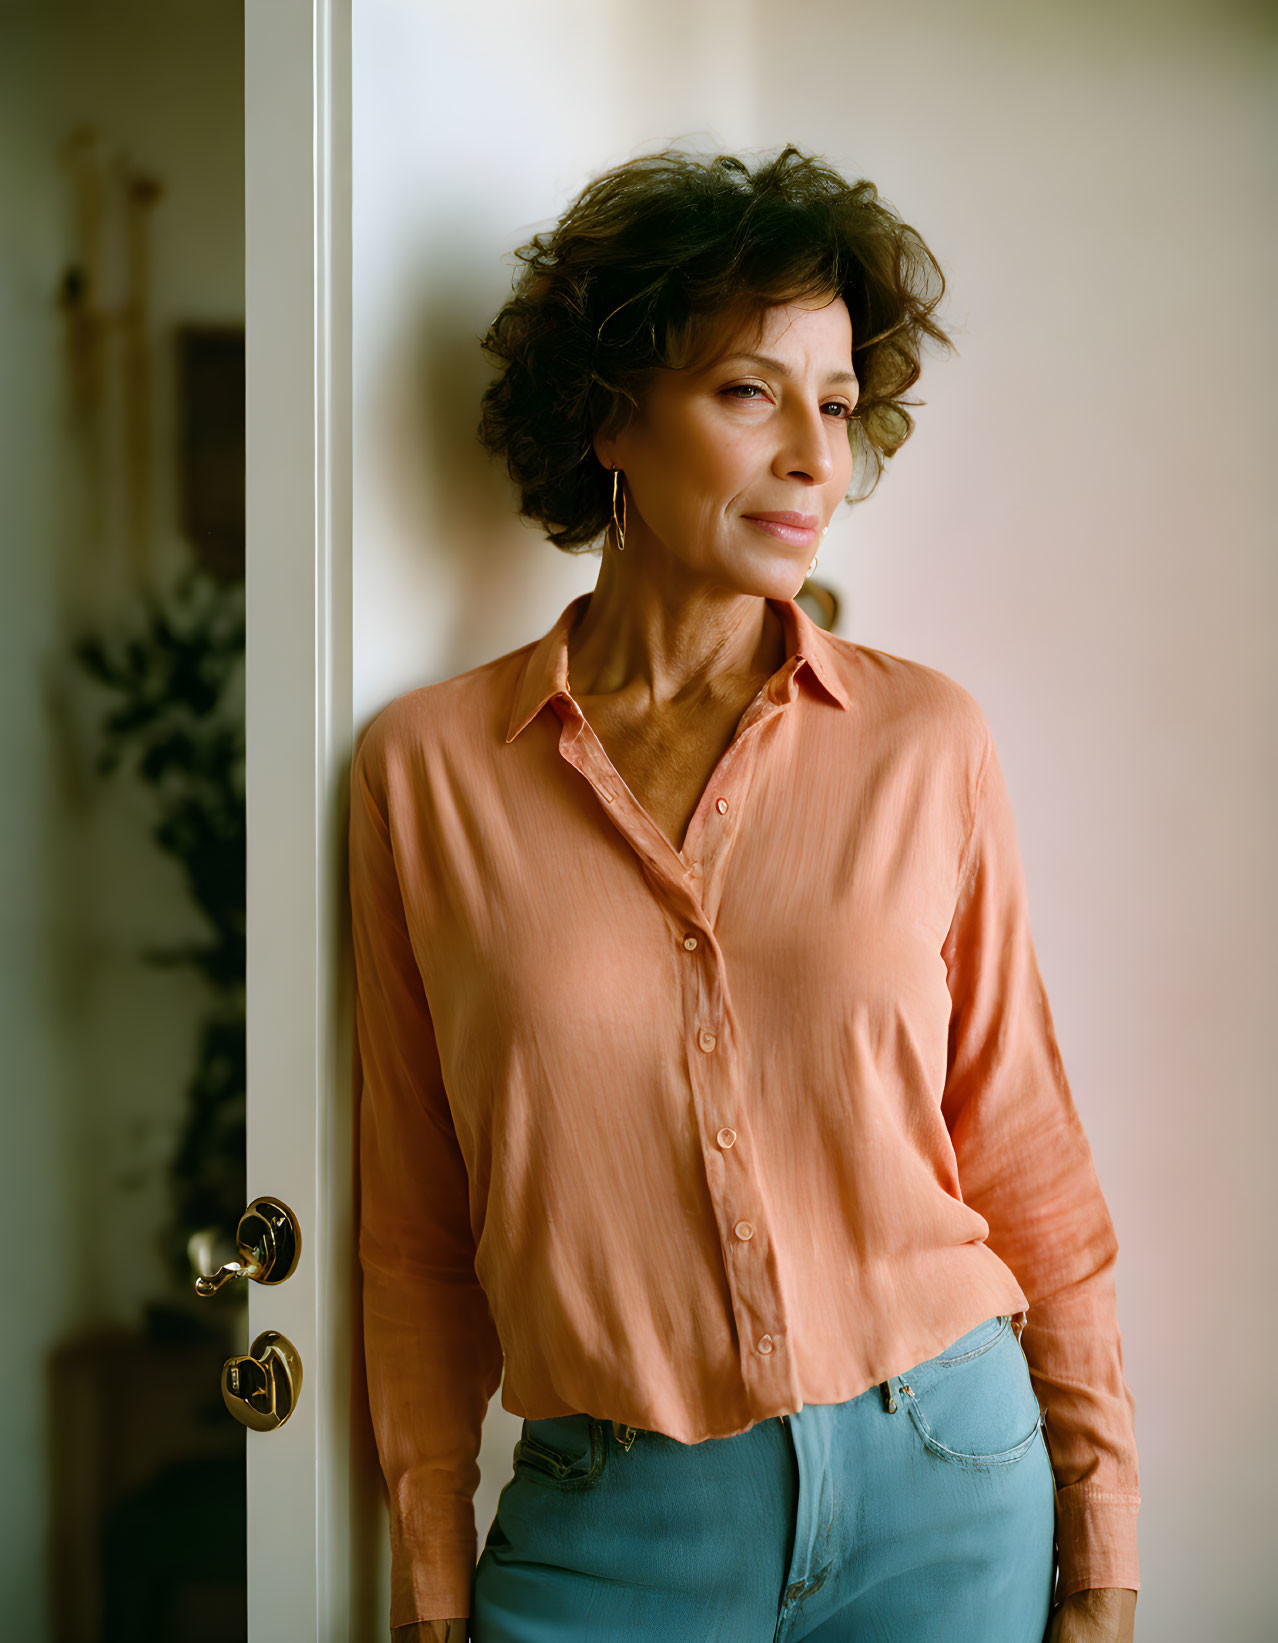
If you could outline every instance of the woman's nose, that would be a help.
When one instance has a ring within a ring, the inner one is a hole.
[[[825,482],[832,476],[834,468],[826,421],[819,412],[812,416],[797,416],[787,424],[786,435],[776,452],[775,471],[783,477],[805,476],[815,482]]]

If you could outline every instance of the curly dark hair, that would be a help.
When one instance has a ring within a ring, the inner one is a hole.
[[[954,348],[933,314],[946,288],[938,262],[916,231],[901,220],[866,179],[851,182],[823,160],[789,146],[753,169],[733,154],[704,158],[671,148],[623,162],[586,185],[552,229],[518,249],[513,292],[480,342],[502,369],[483,394],[478,439],[491,453],[503,455],[521,496],[520,515],[543,526],[553,544],[570,552],[592,544],[611,517],[611,495],[591,446],[596,435],[619,430],[656,369],[694,365],[723,318],[737,317],[761,335],[768,306],[842,296],[850,312],[859,399],[848,425],[859,472],[870,481],[846,500],[863,501],[914,426],[905,395],[920,376],[923,339]]]

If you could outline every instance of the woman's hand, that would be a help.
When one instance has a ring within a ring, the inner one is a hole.
[[[1132,1643],[1134,1635],[1134,1617],[1137,1595],[1136,1591],[1115,1588],[1085,1590],[1068,1595],[1052,1614],[1043,1643]]]
[[[392,1643],[468,1643],[468,1618],[443,1620],[421,1621],[393,1628],[390,1633]]]

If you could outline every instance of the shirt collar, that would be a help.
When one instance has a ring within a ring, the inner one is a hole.
[[[555,695],[568,693],[568,636],[592,595],[589,590],[571,600],[548,631],[533,645],[517,686],[505,741],[510,743]],[[848,691],[840,678],[827,633],[807,615],[797,601],[768,598],[768,602],[781,617],[785,633],[787,662],[798,656],[797,674],[807,674],[842,710],[851,707]]]

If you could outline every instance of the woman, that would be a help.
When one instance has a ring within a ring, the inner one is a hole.
[[[1033,950],[1012,815],[989,728],[973,697],[938,670],[826,634],[794,601],[839,501],[867,491],[912,428],[907,404],[944,282],[929,250],[864,183],[789,148],[766,164],[661,152],[594,180],[550,233],[525,246],[517,286],[484,341],[502,369],[485,396],[480,435],[519,483],[522,513],[567,551],[606,539],[598,580],[535,642],[389,703],[362,738],[352,774],[351,883],[361,1066],[361,1251],[370,1401],[392,1508],[392,1637],[506,1643],[604,1639],[1118,1643],[1133,1636],[1138,1470],[1115,1304],[1115,1234],[1066,1080]],[[472,1498],[483,1415],[498,1385],[523,1434],[478,1566]]]

